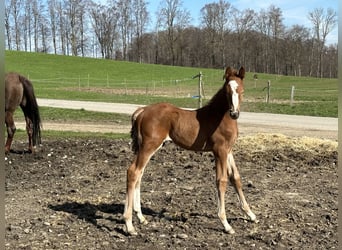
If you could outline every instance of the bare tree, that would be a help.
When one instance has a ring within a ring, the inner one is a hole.
[[[317,50],[317,58],[318,56],[317,65],[317,77],[323,77],[323,67],[322,63],[324,55],[324,48],[326,41],[327,36],[337,24],[337,15],[336,11],[335,11],[330,8],[328,8],[326,12],[325,12],[323,8],[317,8],[310,12],[309,11],[308,17],[311,22],[312,22],[313,26],[315,42],[315,46]]]
[[[23,25],[22,23],[23,31],[24,49],[26,51],[32,51],[31,35],[32,29],[31,25],[32,13],[32,1],[30,0],[26,0],[24,4],[24,8]]]
[[[17,50],[20,50],[21,40],[21,27],[20,23],[21,13],[22,9],[21,9],[23,2],[22,0],[11,0],[10,9],[10,11],[12,15],[14,23],[15,44]]]
[[[39,25],[40,31],[40,35],[41,45],[40,52],[45,52],[46,54],[49,50],[50,45],[49,47],[50,41],[49,43],[50,34],[49,30],[47,17],[45,15],[41,14],[40,17]],[[40,9],[44,10],[44,8],[41,1],[40,4]]]
[[[161,2],[161,6],[160,11],[156,14],[159,16],[160,24],[159,22],[161,28],[165,28],[166,32],[166,40],[167,48],[169,52],[170,62],[171,65],[175,65],[176,61],[176,53],[175,46],[176,42],[179,37],[179,30],[182,30],[183,25],[187,25],[190,19],[190,15],[188,11],[182,9],[182,4],[181,0],[167,0]],[[176,31],[178,27],[178,32]]]
[[[86,4],[86,0],[64,0],[65,18],[69,27],[69,32],[65,33],[67,36],[67,40],[71,47],[72,56],[73,55],[77,56],[81,51],[81,55],[84,56],[85,40],[84,32],[85,24],[85,18],[86,10],[85,12]]]
[[[55,0],[50,0],[48,1],[48,5],[50,20],[51,34],[52,38],[53,48],[54,54],[57,54],[57,35],[58,17],[58,13],[56,10],[58,7],[57,1]]]
[[[217,4],[216,2],[207,4],[201,9],[201,16],[202,24],[204,28],[207,33],[207,43],[210,49],[211,64],[213,67],[222,66],[225,64],[225,56],[226,52],[225,43],[225,36],[230,32],[232,27],[228,26],[230,20],[232,8],[230,3],[223,0],[220,0]],[[220,60],[217,63],[217,58]]]
[[[36,0],[32,0],[32,8],[33,24],[34,40],[34,44],[35,52],[38,52],[39,50],[39,46],[38,42],[39,36],[39,29],[40,11],[38,5],[38,1]]]
[[[11,29],[11,23],[10,19],[11,13],[11,2],[9,1],[5,1],[5,26],[7,41],[7,46],[10,51],[12,48],[12,41],[11,36],[12,38]]]
[[[146,4],[145,0],[133,0],[133,7],[134,5],[133,14],[133,22],[132,24],[134,29],[134,33],[136,44],[136,51],[137,57],[136,55],[136,60],[141,63],[142,61],[142,53],[143,39],[143,35],[144,33],[149,20],[149,13],[148,13]]]
[[[122,50],[122,55],[124,60],[127,60],[128,46],[129,42],[132,32],[132,22],[131,18],[132,14],[132,0],[118,0],[116,4],[119,12],[119,21],[118,21],[120,32],[121,30]]]
[[[302,73],[304,65],[308,63],[308,61],[304,60],[306,52],[305,44],[307,44],[309,37],[309,30],[303,26],[299,25],[294,25],[287,30],[285,36],[286,46],[284,46],[284,53],[283,53],[285,61],[285,74],[292,74],[296,76],[302,76]]]
[[[233,24],[234,23],[235,28],[234,30],[236,34],[237,39],[236,40],[236,48],[235,53],[236,53],[235,57],[238,58],[238,62],[239,62],[246,67],[247,67],[247,55],[249,51],[250,43],[249,45],[250,40],[251,40],[249,35],[250,33],[253,29],[255,22],[256,13],[252,10],[251,9],[247,9],[243,11],[235,10],[233,12],[234,20]]]
[[[256,32],[260,34],[259,38],[258,36],[258,41],[260,45],[260,50],[262,51],[260,57],[262,58],[258,61],[260,65],[257,69],[257,71],[265,72],[266,73],[270,73],[268,61],[269,56],[270,52],[270,24],[267,13],[264,9],[261,9],[256,18]]]
[[[262,9],[256,19],[255,28],[256,26],[256,31],[260,33],[260,44],[262,47],[262,58],[261,62],[263,65],[262,71],[268,73],[280,73],[279,52],[279,44],[284,34],[284,26],[282,22],[283,21],[282,12],[280,8],[270,5],[267,10]]]
[[[114,58],[114,50],[115,52],[114,44],[117,36],[118,18],[118,13],[115,7],[106,8],[105,6],[93,3],[92,4],[90,9],[90,13],[92,22],[92,26],[98,42],[100,46],[101,54],[102,58],[110,59]]]
[[[284,30],[284,26],[282,22],[283,21],[282,12],[280,8],[276,7],[273,5],[271,5],[268,10],[269,21],[270,25],[270,34],[272,41],[272,46],[273,64],[272,62],[273,69],[272,73],[279,74],[280,74],[279,63],[279,54],[278,56],[279,50],[279,41],[283,34]]]
[[[60,50],[63,56],[69,54],[68,49],[68,41],[69,27],[67,24],[67,18],[66,18],[64,10],[65,8],[63,0],[59,0],[61,1],[56,2],[57,22],[58,26],[57,27],[57,31],[60,43]]]

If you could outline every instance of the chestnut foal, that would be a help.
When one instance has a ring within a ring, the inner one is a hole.
[[[225,232],[232,234],[234,230],[228,222],[226,217],[224,197],[228,180],[229,179],[233,185],[238,195],[242,210],[247,214],[251,221],[255,221],[256,217],[247,203],[242,190],[242,186],[239,173],[234,160],[232,152],[232,148],[238,136],[237,120],[239,116],[240,103],[242,99],[243,87],[243,79],[245,75],[245,70],[242,66],[238,72],[228,66],[225,73],[225,82],[223,86],[209,102],[206,106],[196,110],[184,110],[167,103],[159,103],[140,108],[135,111],[132,116],[132,124],[131,135],[133,142],[132,147],[135,153],[135,156],[132,164],[127,170],[127,189],[124,213],[124,217],[127,231],[128,234],[133,235],[137,234],[132,222],[132,209],[136,212],[140,222],[146,225],[147,221],[141,212],[140,193],[140,187],[144,169],[151,157],[162,145],[166,139],[172,139],[173,142],[183,148],[195,151],[212,151],[215,157],[216,171],[216,185],[218,193],[218,216],[224,227]]]

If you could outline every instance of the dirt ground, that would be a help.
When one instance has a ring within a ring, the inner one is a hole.
[[[124,207],[126,171],[133,157],[130,147],[130,140],[116,139],[83,139],[43,140],[43,144],[35,154],[27,154],[22,151],[26,148],[27,141],[14,141],[13,149],[17,151],[5,156],[6,178],[5,204],[6,212],[6,249],[334,249],[338,249],[337,224],[338,213],[337,206],[338,187],[337,180],[337,141],[300,137],[291,137],[278,134],[241,135],[234,149],[235,160],[239,168],[247,200],[258,219],[257,223],[247,221],[239,207],[237,198],[232,187],[228,188],[226,198],[226,209],[228,220],[237,233],[230,235],[226,234],[217,216],[217,207],[215,183],[214,159],[211,153],[199,153],[183,150],[171,143],[166,143],[153,157],[147,167],[143,178],[141,195],[143,212],[150,224],[140,225],[135,216],[133,221],[139,236],[126,236],[122,214]]]

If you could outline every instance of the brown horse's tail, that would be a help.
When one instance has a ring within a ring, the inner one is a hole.
[[[144,111],[144,108],[140,107],[133,113],[131,118],[132,126],[130,133],[132,141],[132,149],[135,154],[139,151],[139,149],[141,142],[141,138],[140,129],[138,125],[137,120],[138,116]]]
[[[19,79],[23,86],[24,90],[24,94],[26,101],[26,103],[20,105],[24,113],[25,117],[28,117],[32,122],[33,126],[32,130],[33,130],[32,140],[33,142],[33,146],[34,146],[41,143],[41,120],[39,110],[32,83],[26,78],[23,76],[19,75]]]

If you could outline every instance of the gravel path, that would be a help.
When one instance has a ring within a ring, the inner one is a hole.
[[[267,133],[279,133],[291,136],[305,136],[323,138],[337,140],[338,132],[338,118],[289,115],[284,115],[264,113],[260,113],[242,112],[239,121],[240,134]],[[135,104],[111,103],[101,102],[79,101],[48,99],[41,99],[37,99],[39,106],[59,108],[82,109],[90,111],[107,112],[114,113],[131,114],[139,107],[144,106]],[[100,124],[93,123],[89,124],[80,123],[64,124],[62,127],[61,124],[47,122],[42,124],[45,130],[67,130],[84,132],[88,131],[93,132],[103,132],[124,133],[128,133],[131,126]],[[26,125],[18,122],[16,127],[24,129]]]

